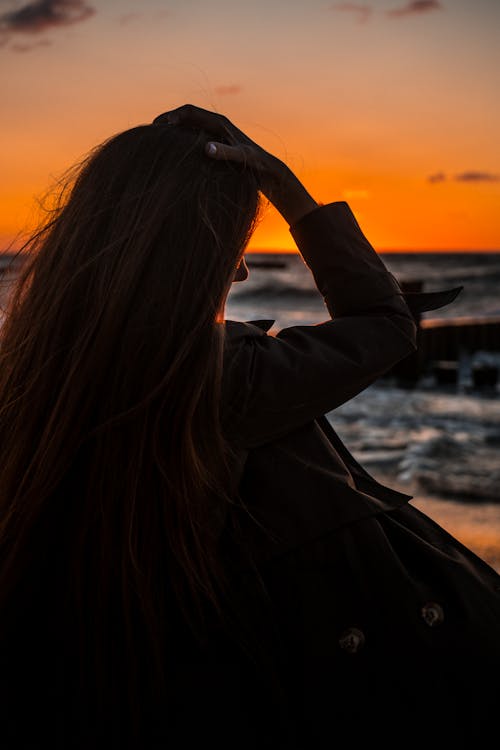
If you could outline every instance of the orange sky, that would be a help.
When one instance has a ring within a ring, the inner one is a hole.
[[[150,120],[159,112],[189,102],[223,112],[253,138],[288,162],[318,201],[348,200],[368,238],[378,250],[500,250],[500,73],[500,2],[496,0],[383,0],[371,2],[336,2],[281,0],[144,0],[139,4],[130,0],[0,0],[0,15],[2,183],[0,187],[0,249],[14,248],[35,214],[36,202],[57,176],[99,142],[121,130]],[[284,220],[271,209],[266,212],[249,249],[294,250],[294,244]]]

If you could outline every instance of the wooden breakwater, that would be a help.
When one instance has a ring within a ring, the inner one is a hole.
[[[421,356],[425,361],[442,359],[449,360],[459,359],[463,353],[472,354],[477,351],[500,352],[500,316],[484,316],[478,317],[465,316],[448,319],[427,319],[420,322],[419,332]]]
[[[432,374],[438,384],[448,384],[457,383],[460,377],[460,372],[469,369],[468,375],[473,385],[495,387],[500,380],[500,315],[478,316],[461,316],[442,318],[422,318],[420,314],[415,314],[414,318],[417,325],[417,350],[399,363],[387,374],[391,377],[395,376],[401,384],[416,384],[421,378]],[[404,291],[422,291],[423,281],[400,283]],[[491,355],[488,361],[483,355]]]
[[[480,353],[490,353],[497,356],[500,362],[500,316],[476,317],[465,316],[456,318],[438,319],[426,319],[419,322],[417,332],[417,350],[399,363],[389,372],[401,381],[416,382],[423,376],[433,373],[438,381],[451,383],[459,377],[460,362],[469,362],[472,369],[471,377],[477,381],[483,380],[493,386],[498,378],[498,365],[494,365],[494,358],[482,363],[478,360],[474,365],[474,357]]]

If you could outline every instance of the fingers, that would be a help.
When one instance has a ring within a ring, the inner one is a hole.
[[[161,123],[175,125],[184,125],[206,130],[216,135],[227,135],[231,129],[236,130],[225,116],[189,104],[187,104],[161,114],[153,120],[153,124]]]
[[[243,163],[260,170],[266,167],[262,149],[241,131],[232,124],[228,118],[217,113],[189,104],[187,104],[172,110],[160,114],[153,120],[153,124],[181,125],[202,130],[215,136],[216,140],[210,141],[205,145],[205,152],[207,156],[214,159],[231,161]]]
[[[252,141],[240,130],[233,125],[228,118],[215,112],[209,111],[191,104],[187,104],[159,115],[153,120],[153,124],[158,124],[183,125],[189,127],[198,128],[206,131],[232,144],[243,143],[252,143]]]
[[[205,149],[206,154],[213,159],[235,161],[240,163],[249,161],[249,154],[246,150],[238,146],[232,146],[225,144],[211,141],[206,144]]]

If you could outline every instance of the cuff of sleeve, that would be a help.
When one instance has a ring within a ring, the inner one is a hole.
[[[322,294],[332,316],[345,315],[367,309],[396,295],[403,295],[402,290],[394,276],[388,271],[383,262],[362,232],[347,202],[339,201],[315,208],[290,227],[290,231],[306,263],[312,272],[319,290]]]
[[[415,314],[440,308],[453,302],[463,289],[462,285],[451,289],[433,292],[407,292],[403,295],[408,306],[411,312]]]

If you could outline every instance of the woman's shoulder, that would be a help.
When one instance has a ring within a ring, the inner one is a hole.
[[[276,320],[271,319],[261,319],[243,322],[227,319],[224,322],[227,343],[231,344],[243,338],[251,337],[265,336]]]

